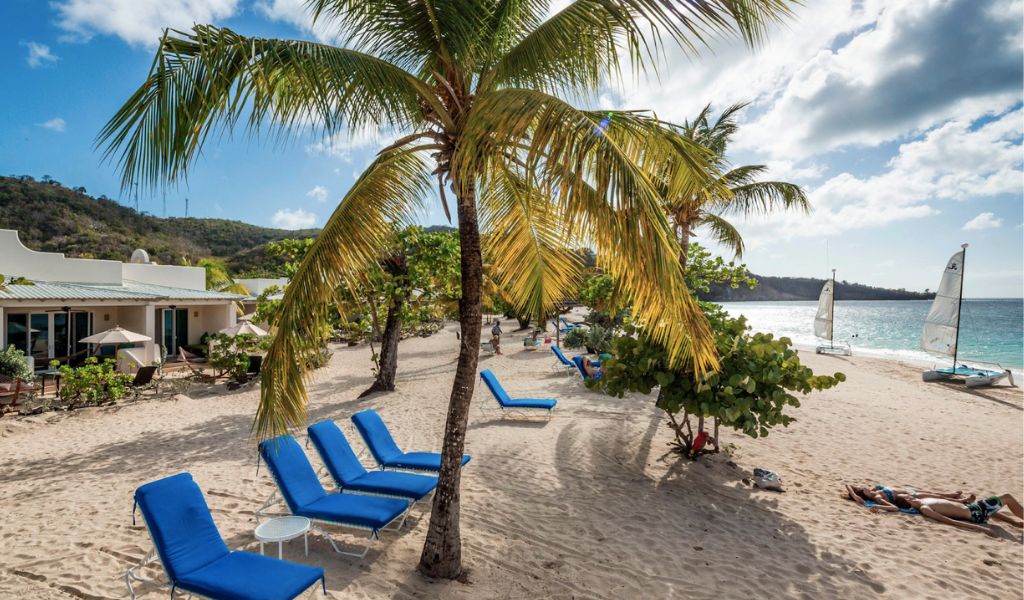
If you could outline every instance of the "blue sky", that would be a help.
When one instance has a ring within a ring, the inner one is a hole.
[[[971,242],[965,294],[975,297],[1020,297],[1024,283],[1024,167],[1022,99],[1024,51],[1021,1],[927,0],[834,0],[798,8],[796,20],[776,28],[765,45],[755,51],[725,41],[698,59],[669,49],[659,77],[607,85],[597,104],[602,107],[651,109],[664,119],[683,121],[709,102],[720,108],[740,100],[749,102],[732,156],[734,163],[767,163],[773,176],[805,185],[814,203],[814,213],[735,220],[749,245],[744,260],[755,273],[823,277],[834,266],[840,279],[907,289],[935,288],[945,260],[964,242]],[[251,35],[332,40],[332,32],[311,27],[298,0],[5,0],[0,6],[0,165],[0,173],[44,176],[134,205],[133,194],[121,194],[116,169],[93,148],[94,136],[147,74],[160,27],[212,22]],[[185,197],[190,198],[190,215],[230,218],[267,226],[321,226],[358,173],[387,139],[387,132],[359,132],[329,140],[305,136],[284,144],[250,139],[243,133],[209,143],[186,183],[166,192],[167,215],[183,215]],[[139,196],[141,210],[163,215],[162,194]],[[420,218],[425,223],[445,222],[437,206]]]

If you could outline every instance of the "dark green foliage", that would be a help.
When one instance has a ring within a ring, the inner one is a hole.
[[[4,349],[0,347],[0,377],[10,380],[32,381],[33,373],[29,367],[24,352],[12,345]]]
[[[115,371],[115,359],[104,359],[101,363],[97,357],[87,357],[83,365],[77,368],[61,365],[56,361],[51,361],[50,367],[59,369],[61,380],[59,398],[67,409],[83,406],[111,403],[124,399],[129,390],[134,376]]]
[[[241,334],[233,337],[220,333],[209,336],[207,359],[210,366],[220,375],[227,375],[236,382],[242,383],[248,380],[248,371],[251,363],[250,356],[259,351],[260,341],[254,334]]]
[[[586,383],[620,397],[626,392],[649,393],[658,387],[657,406],[669,415],[669,424],[675,435],[675,446],[680,453],[691,457],[700,454],[693,447],[694,440],[704,429],[704,421],[713,418],[720,425],[734,429],[755,438],[767,435],[774,425],[788,426],[794,419],[785,413],[787,407],[798,407],[801,403],[794,393],[803,394],[831,388],[846,378],[841,372],[831,376],[817,375],[801,363],[788,338],[775,338],[770,334],[752,333],[744,318],[732,319],[714,305],[703,305],[713,328],[720,357],[720,370],[698,377],[690,368],[670,369],[667,353],[663,347],[650,341],[641,333],[616,337],[612,344],[612,358],[603,362],[605,373],[602,379]],[[696,428],[691,422],[691,417],[697,420]]]
[[[194,263],[203,258],[213,257],[222,259],[234,275],[246,274],[278,277],[283,274],[282,261],[267,255],[264,247],[268,242],[294,236],[308,237],[316,234],[316,230],[296,231],[275,230],[224,219],[170,218],[165,219],[143,214],[104,197],[94,198],[55,183],[41,183],[28,179],[0,177],[0,228],[19,230],[21,242],[33,250],[64,253],[73,257],[127,260],[135,248],[146,248],[153,260],[165,264]]]

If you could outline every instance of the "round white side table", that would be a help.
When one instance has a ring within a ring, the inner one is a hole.
[[[260,543],[260,554],[264,554],[264,542],[278,542],[278,556],[282,559],[282,547],[284,542],[303,536],[306,556],[308,556],[308,533],[312,524],[308,518],[299,516],[285,516],[272,518],[256,527],[255,536]]]

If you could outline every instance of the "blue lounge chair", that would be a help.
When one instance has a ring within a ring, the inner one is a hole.
[[[291,600],[320,582],[326,594],[324,572],[322,568],[302,565],[246,552],[229,550],[219,533],[200,489],[189,473],[181,473],[140,486],[135,493],[135,504],[142,512],[154,546],[139,565],[128,570],[125,579],[131,598],[137,597],[131,582],[146,582],[133,571],[152,561],[156,553],[167,575],[170,589],[172,599],[177,589],[216,600]]]
[[[562,325],[559,329],[559,332],[562,334],[568,333],[574,330],[578,326],[570,322],[564,317],[560,317],[559,320]]]
[[[285,435],[261,443],[259,447],[260,455],[266,463],[291,514],[309,518],[313,523],[312,528],[326,537],[336,552],[361,558],[366,555],[373,541],[379,538],[379,532],[388,525],[401,519],[396,528],[401,528],[411,503],[407,500],[374,497],[356,494],[325,492],[314,470],[301,448],[291,435]],[[349,552],[341,550],[329,534],[315,524],[319,522],[370,531],[369,540],[361,552]],[[274,495],[255,514],[260,518],[269,507],[280,502]]]
[[[439,472],[441,467],[441,454],[428,452],[404,452],[398,447],[383,421],[375,410],[369,409],[353,414],[351,419],[378,464],[379,468],[383,470],[391,469],[416,471],[434,473]],[[470,455],[463,455],[462,462],[463,466],[470,461]]]
[[[574,362],[573,362],[568,359],[557,345],[552,345],[551,347],[552,351],[556,357],[558,362],[552,365],[552,369],[558,371],[562,371],[567,375],[573,375],[577,373],[577,368]]]
[[[493,373],[489,369],[481,372],[480,375],[486,386],[503,411],[534,410],[546,410],[549,418],[552,410],[558,402],[553,399],[512,399],[503,388]]]
[[[357,457],[343,433],[333,421],[325,420],[306,428],[308,435],[340,492],[344,491],[373,495],[401,498],[417,503],[436,489],[438,481],[436,476],[421,475],[388,471],[367,471]]]

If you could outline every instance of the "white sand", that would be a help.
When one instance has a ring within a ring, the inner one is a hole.
[[[525,423],[473,412],[466,446],[474,459],[464,472],[462,527],[467,575],[464,582],[428,582],[414,572],[428,521],[422,509],[402,533],[388,532],[363,561],[335,555],[326,542],[313,536],[308,559],[297,541],[285,545],[286,559],[325,567],[332,598],[668,598],[831,597],[1008,598],[1020,596],[1024,557],[1020,532],[1007,530],[1001,540],[903,515],[876,515],[838,498],[842,480],[1024,496],[1024,423],[1020,390],[977,390],[921,382],[918,368],[871,359],[803,356],[816,370],[843,370],[850,379],[836,389],[811,396],[795,414],[799,421],[758,441],[724,430],[723,440],[738,445],[731,458],[720,455],[693,463],[666,454],[669,432],[649,397],[614,399],[550,371],[551,352],[523,352],[518,333],[505,339],[506,356],[481,358],[481,368],[492,368],[513,396],[558,398],[556,416],[549,422]],[[131,526],[132,493],[139,484],[181,471],[190,471],[204,491],[220,530],[230,547],[256,550],[253,512],[274,487],[264,468],[257,478],[254,446],[248,435],[258,391],[228,393],[220,392],[79,411],[0,420],[0,596],[28,598],[124,598],[123,572],[146,552],[150,542],[142,524]],[[405,449],[439,449],[457,346],[451,329],[431,338],[403,341],[400,351],[399,391],[360,401],[354,398],[371,382],[368,348],[340,348],[312,385],[311,419],[335,418],[359,450],[362,446],[347,417],[359,409],[377,408]],[[779,471],[790,490],[783,494],[754,490],[740,481],[756,465]]]

